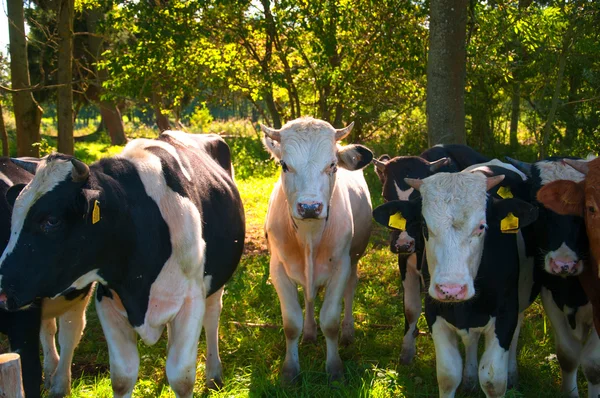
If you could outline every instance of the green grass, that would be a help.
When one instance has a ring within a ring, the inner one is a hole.
[[[224,372],[224,388],[217,392],[208,392],[204,387],[204,336],[200,341],[195,395],[219,397],[436,397],[437,391],[433,343],[423,317],[419,322],[421,334],[417,340],[417,357],[412,365],[404,366],[399,363],[400,348],[404,329],[399,275],[396,258],[387,250],[387,231],[375,224],[371,243],[359,266],[359,280],[354,307],[356,322],[356,340],[353,345],[340,351],[345,367],[346,383],[330,387],[325,370],[325,341],[319,330],[317,345],[300,345],[301,380],[297,386],[285,387],[281,385],[279,375],[285,351],[285,342],[278,298],[268,278],[268,258],[262,230],[270,193],[277,176],[276,169],[256,141],[244,136],[243,141],[229,141],[232,146],[237,183],[244,202],[248,229],[246,250],[236,274],[226,286],[220,332],[220,349]],[[518,391],[509,391],[508,397],[560,397],[560,371],[556,359],[548,359],[555,349],[549,324],[545,331],[543,310],[537,300],[527,312],[521,336],[519,360],[520,382]],[[82,341],[75,354],[73,366],[73,397],[112,397],[107,347],[92,303],[87,314],[88,323]],[[153,347],[138,343],[141,365],[134,397],[174,397],[165,377],[166,335]],[[121,148],[113,147],[104,139],[97,142],[77,142],[76,155],[88,162],[119,152]],[[381,203],[381,186],[370,166],[365,173],[375,205]],[[580,394],[586,394],[585,381],[580,374]],[[481,392],[467,396],[481,397]],[[151,131],[140,135],[151,136]],[[258,159],[249,165],[249,159]]]

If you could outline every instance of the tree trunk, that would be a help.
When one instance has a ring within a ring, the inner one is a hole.
[[[40,143],[40,126],[42,110],[32,95],[31,91],[24,90],[13,93],[13,105],[15,116],[17,136],[17,156],[39,157],[39,147],[33,144]],[[28,65],[27,47],[24,24],[23,0],[7,0],[7,11],[9,23],[10,59],[11,80],[12,90],[26,89],[31,86]]]
[[[574,102],[578,100],[578,91],[581,84],[582,71],[579,67],[575,67],[570,77],[569,75],[569,90],[568,103],[565,107],[565,118],[566,126],[565,130],[564,149],[570,149],[577,137],[578,130],[577,109],[577,103]]]
[[[510,134],[510,146],[513,151],[517,149],[518,145],[518,135],[517,137],[518,129],[518,125],[520,114],[520,82],[513,82],[512,103],[511,111]]]
[[[466,37],[467,5],[467,0],[430,0],[429,47],[427,69],[427,120],[429,145],[448,143],[466,144],[464,96],[466,65],[465,41]]]
[[[3,114],[2,104],[0,101],[0,139],[2,143],[2,156],[9,156],[9,147],[8,136],[4,121]]]
[[[57,92],[58,141],[58,152],[72,155],[74,152],[73,127],[73,101],[72,78],[73,40],[73,28],[74,0],[60,0],[58,3],[58,60],[57,77],[59,85]]]
[[[545,159],[548,155],[549,138],[558,105],[559,98],[563,79],[567,56],[571,43],[571,39],[573,32],[573,25],[570,21],[567,30],[563,38],[562,48],[559,57],[558,71],[553,94],[550,111],[549,112],[542,133],[542,146],[540,150],[540,155],[541,159]]]
[[[107,130],[111,140],[111,145],[124,145],[127,141],[121,113],[115,103],[112,101],[101,100],[102,82],[108,77],[106,69],[98,70],[97,65],[97,61],[99,60],[104,49],[102,38],[96,35],[90,34],[88,37],[88,43],[90,52],[95,58],[94,66],[97,78],[94,91],[96,94],[95,98],[90,98],[99,104],[102,121]],[[96,8],[88,11],[86,19],[87,30],[91,33],[96,33],[97,24],[104,14],[101,9]]]
[[[156,123],[158,127],[160,132],[162,132],[170,129],[171,127],[167,116],[162,113],[162,103],[161,99],[159,95],[153,92],[152,98],[153,96],[153,101]]]

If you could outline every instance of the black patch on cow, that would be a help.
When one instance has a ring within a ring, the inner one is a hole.
[[[145,150],[154,154],[159,158],[161,163],[163,176],[165,179],[167,186],[173,191],[183,197],[188,197],[188,194],[185,190],[183,181],[185,177],[176,159],[166,150],[157,146],[145,147]]]
[[[438,145],[428,149],[421,154],[420,157],[431,162],[446,157],[450,158],[454,166],[450,165],[445,167],[455,167],[459,171],[476,164],[489,162],[491,159],[479,153],[467,145],[453,144],[445,144],[443,145]],[[439,172],[453,172],[450,170],[440,169]]]

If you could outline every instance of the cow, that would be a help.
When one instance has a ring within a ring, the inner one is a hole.
[[[550,182],[541,188],[537,194],[537,199],[545,206],[558,214],[579,217],[583,218],[589,242],[589,257],[579,275],[579,280],[592,306],[593,311],[592,316],[595,327],[582,350],[580,346],[576,347],[580,349],[583,371],[588,383],[588,396],[598,396],[600,392],[600,373],[598,364],[600,359],[598,336],[600,332],[600,275],[598,271],[598,258],[600,258],[600,250],[597,218],[599,199],[597,192],[600,180],[600,157],[587,162],[573,159],[563,159],[564,163],[572,167],[586,177],[581,181],[576,181],[565,179]]]
[[[354,326],[352,303],[357,282],[357,264],[367,246],[371,230],[371,205],[369,192],[361,170],[370,163],[373,155],[369,149],[360,145],[343,146],[336,144],[350,133],[353,124],[341,129],[335,129],[326,121],[305,117],[288,122],[280,129],[260,126],[265,135],[265,147],[280,164],[282,172],[270,196],[265,228],[270,257],[270,276],[280,300],[286,344],[286,353],[282,371],[282,380],[286,383],[294,382],[299,373],[298,343],[302,328],[302,310],[298,302],[297,284],[303,287],[306,311],[303,328],[303,342],[316,342],[317,329],[314,314],[314,301],[319,288],[326,287],[319,318],[321,329],[326,339],[327,351],[326,368],[331,382],[343,380],[343,365],[338,352],[338,337],[342,296],[344,301],[344,319],[342,325],[341,344],[350,344],[354,338]]]
[[[531,242],[536,268],[535,280],[541,287],[541,299],[554,331],[556,350],[561,370],[561,388],[564,393],[571,396],[578,396],[577,371],[580,363],[588,381],[590,394],[595,397],[600,393],[600,378],[595,376],[600,365],[600,345],[597,345],[598,335],[593,328],[592,305],[583,287],[586,281],[578,276],[591,265],[585,261],[589,246],[583,219],[577,215],[561,215],[544,206],[538,198],[544,188],[557,180],[569,180],[574,186],[583,180],[584,175],[567,164],[569,158],[554,157],[531,164],[508,158],[516,166],[530,176],[530,202],[539,208],[539,217],[532,226],[533,233]]]
[[[419,197],[419,192],[406,184],[403,178],[412,178],[423,179],[437,172],[458,172],[469,166],[490,160],[466,145],[451,144],[449,145],[437,145],[424,151],[418,156],[400,156],[390,159],[388,155],[383,155],[378,159],[374,159],[375,171],[382,184],[382,194],[386,202],[397,200],[411,200]],[[397,254],[403,289],[403,299],[405,323],[405,330],[400,357],[401,364],[410,364],[416,352],[416,337],[418,333],[417,323],[420,316],[422,307],[420,294],[421,268],[424,245],[421,233],[421,225],[419,220],[409,220],[404,229],[393,228],[390,233],[390,249],[393,253]]]
[[[222,382],[222,368],[218,350],[218,323],[222,306],[223,286],[236,269],[244,247],[245,225],[243,205],[231,174],[230,156],[227,144],[215,135],[191,135],[176,131],[165,131],[156,140],[140,139],[130,141],[119,156],[99,160],[90,166],[71,156],[54,153],[39,163],[34,179],[19,193],[14,205],[11,238],[0,260],[0,300],[9,309],[21,309],[40,297],[60,297],[97,281],[96,310],[108,345],[112,386],[115,397],[131,397],[139,369],[136,332],[146,344],[156,344],[166,325],[170,331],[165,375],[177,397],[192,397],[196,372],[197,346],[202,326],[206,328],[207,344],[206,382],[210,388]],[[28,264],[26,272],[19,266],[26,260]]]
[[[400,213],[405,218],[421,218],[425,242],[427,294],[425,301],[425,315],[434,340],[439,397],[453,397],[462,380],[464,389],[474,389],[478,382],[487,397],[503,396],[509,384],[514,384],[516,379],[516,347],[520,314],[519,273],[520,260],[516,232],[532,223],[537,218],[537,209],[528,203],[511,195],[500,194],[497,186],[508,176],[509,188],[522,178],[510,169],[501,168],[501,175],[494,166],[456,173],[438,173],[421,180],[408,178],[404,181],[422,195],[417,200],[388,202],[374,211],[375,220],[384,225],[389,225],[389,220]],[[482,333],[486,338],[485,349],[478,368],[477,362],[477,342]],[[466,358],[464,365],[457,345],[457,334],[465,345]]]
[[[40,384],[42,377],[38,342],[41,338],[44,356],[45,385],[52,397],[61,397],[70,394],[71,378],[71,364],[74,351],[80,340],[85,324],[85,311],[92,289],[90,285],[81,290],[74,292],[67,298],[46,299],[27,309],[15,312],[0,310],[0,331],[8,336],[11,350],[20,353],[24,391],[28,398],[40,397]],[[30,182],[40,159],[34,158],[13,158],[1,157],[0,162],[0,247],[2,252],[8,243],[10,235],[12,207],[6,194],[12,186],[21,186]],[[55,342],[57,316],[60,324],[59,337],[61,350],[59,358]]]

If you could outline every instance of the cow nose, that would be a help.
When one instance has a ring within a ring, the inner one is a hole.
[[[464,300],[467,295],[467,285],[453,284],[436,284],[436,295],[439,300]]]
[[[576,273],[577,269],[578,261],[574,260],[569,260],[562,258],[558,258],[550,260],[550,265],[552,272],[558,275],[568,275]]]
[[[7,302],[8,300],[6,295],[3,291],[1,294],[0,292],[0,309],[3,310],[7,310],[8,308]]]
[[[402,241],[402,243],[399,239],[396,243],[396,250],[400,253],[412,253],[414,250],[414,240]]]
[[[298,214],[303,218],[317,218],[321,213],[323,208],[323,204],[319,202],[308,202],[304,203],[298,203],[297,208]]]

